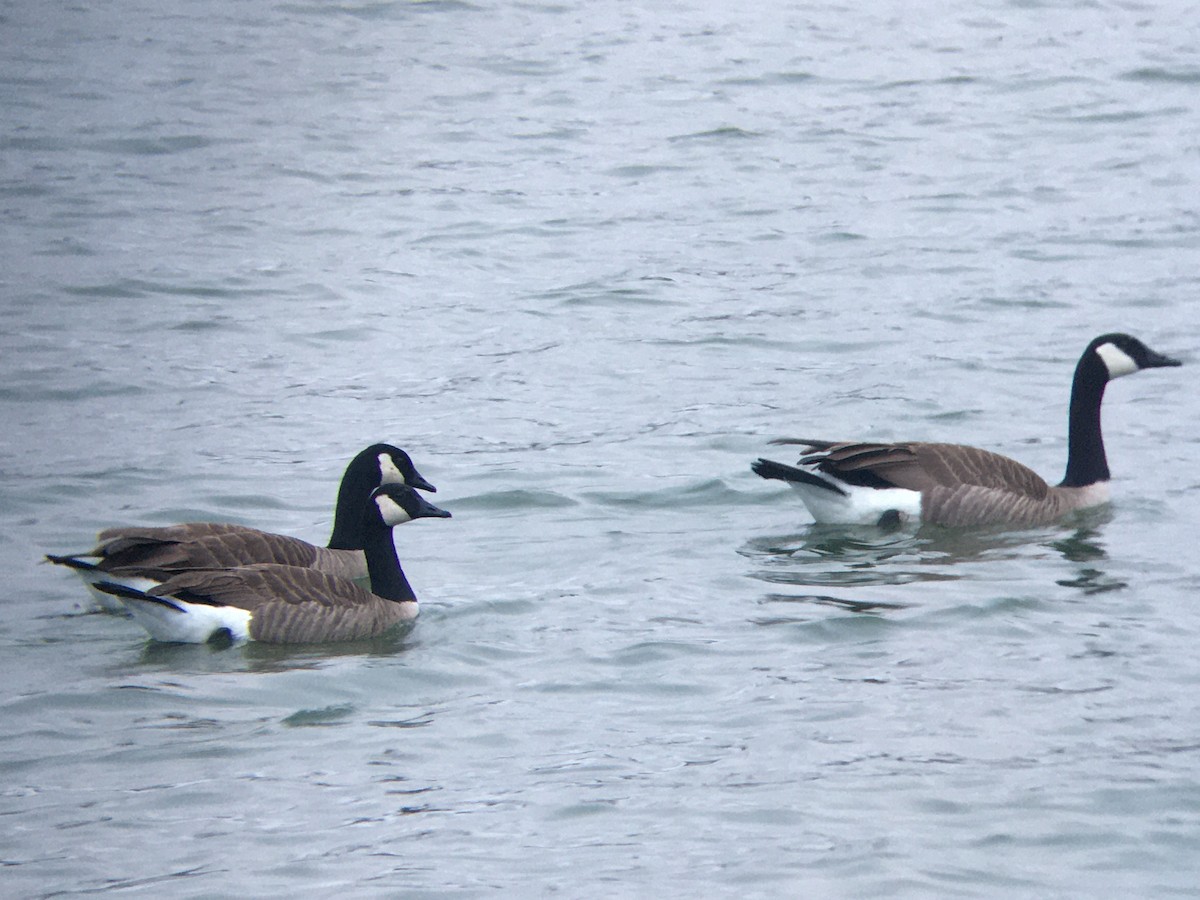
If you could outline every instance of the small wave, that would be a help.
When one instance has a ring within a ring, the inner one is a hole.
[[[1175,70],[1158,67],[1143,67],[1123,73],[1119,77],[1123,80],[1147,83],[1163,83],[1196,84],[1200,83],[1200,69],[1191,69]]]
[[[601,505],[626,508],[667,509],[682,507],[724,506],[733,502],[741,502],[744,497],[741,493],[730,488],[720,479],[710,479],[702,482],[654,491],[636,492],[591,492],[583,495],[588,499]]]
[[[747,130],[732,126],[727,126],[706,131],[674,136],[668,139],[670,142],[693,141],[756,139],[764,137],[764,133]]]
[[[80,297],[96,297],[110,299],[135,299],[158,295],[183,296],[210,299],[216,299],[248,296],[251,292],[240,289],[235,289],[199,284],[157,282],[138,279],[117,279],[109,282],[68,286],[63,288],[64,293]],[[261,292],[257,291],[253,294],[260,296]]]
[[[339,705],[315,709],[302,709],[295,712],[283,719],[282,724],[289,727],[316,727],[338,725],[352,718],[356,711],[353,705]]]
[[[682,167],[671,165],[655,165],[643,164],[641,165],[629,165],[616,167],[606,170],[605,174],[616,177],[637,179],[657,174],[664,173],[682,171]]]
[[[118,384],[113,382],[91,381],[84,386],[74,387],[52,387],[36,384],[9,386],[0,386],[0,400],[29,403],[63,402],[102,397],[133,396],[148,393],[145,389],[136,385]]]
[[[178,135],[180,136],[124,138],[106,139],[97,141],[90,145],[90,149],[118,155],[164,155],[188,152],[209,147],[214,144],[228,142],[215,140],[199,135]]]
[[[517,489],[491,492],[455,499],[453,505],[455,513],[460,509],[486,510],[501,509],[548,509],[569,507],[578,505],[577,501],[554,492],[532,490]]]

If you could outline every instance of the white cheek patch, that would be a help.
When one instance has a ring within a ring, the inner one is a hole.
[[[403,475],[396,466],[389,454],[382,453],[378,456],[380,475],[380,484],[394,483],[405,484],[405,479]]]
[[[376,498],[376,503],[384,522],[391,526],[402,524],[412,520],[412,516],[389,496],[381,495]]]
[[[1097,347],[1095,351],[1107,368],[1110,380],[1126,375],[1131,374],[1139,370],[1139,366],[1128,354],[1112,343],[1104,343]]]

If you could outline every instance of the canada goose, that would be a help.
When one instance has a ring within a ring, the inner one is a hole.
[[[222,523],[191,523],[152,527],[115,527],[100,532],[96,548],[80,554],[46,555],[48,561],[73,568],[90,588],[99,580],[116,580],[139,586],[164,580],[172,574],[194,568],[226,567],[256,563],[276,563],[308,567],[349,579],[366,578],[367,570],[363,547],[362,511],[373,489],[384,483],[399,483],[436,493],[436,488],[420,475],[406,451],[381,442],[364,449],[349,462],[338,491],[332,534],[327,547],[320,547],[302,540],[241,525]],[[101,607],[114,612],[125,608],[110,595],[92,589],[92,594]],[[126,581],[115,573],[133,568],[141,570],[149,580]]]
[[[1051,522],[1071,511],[1107,502],[1109,474],[1102,437],[1100,410],[1105,387],[1110,380],[1144,369],[1182,365],[1179,361],[1157,353],[1127,334],[1111,333],[1096,337],[1083,353],[1075,370],[1070,401],[1068,460],[1064,481],[1053,487],[1027,467],[1007,457],[973,447],[955,444],[911,442],[881,443],[794,439],[776,439],[775,444],[798,444],[808,448],[796,467],[760,458],[751,467],[761,478],[785,480],[796,490],[817,522],[885,525],[916,521],[951,526],[998,524],[1036,525]]]
[[[98,581],[97,589],[120,598],[136,620],[155,640],[184,643],[202,643],[225,632],[234,642],[252,640],[270,643],[300,643],[355,640],[377,636],[398,623],[411,620],[418,615],[418,602],[398,560],[390,528],[421,517],[450,517],[450,513],[427,502],[409,486],[387,483],[374,490],[362,514],[364,547],[373,593],[350,581],[309,568],[276,564],[257,564],[225,569],[195,569],[182,572],[145,591],[114,582]]]

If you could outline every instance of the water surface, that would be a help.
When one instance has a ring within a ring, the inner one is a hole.
[[[1197,564],[1195,351],[1198,248],[1196,19],[1185,4],[994,3],[951,12],[898,6],[433,2],[152,4],[128,0],[97,7],[2,4],[0,557],[9,576],[1,617],[0,877],[5,895],[360,896],[1181,896],[1200,881]],[[131,621],[90,612],[72,576],[36,563],[45,551],[81,550],[104,525],[224,518],[323,541],[341,468],[378,438],[407,447],[454,519],[413,523],[395,537],[424,610],[415,628],[356,645],[285,648],[152,645]],[[1043,530],[894,533],[817,528],[786,489],[750,474],[777,435],[961,440],[1012,455],[1056,481],[1065,462],[1065,412],[1071,368],[1091,336],[1126,329],[1188,364],[1115,383],[1104,413],[1116,503]]]

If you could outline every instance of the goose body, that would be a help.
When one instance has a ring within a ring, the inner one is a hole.
[[[1180,362],[1156,352],[1129,335],[1114,333],[1096,337],[1083,353],[1075,370],[1070,403],[1068,464],[1064,480],[1053,487],[1032,470],[1009,457],[962,444],[915,442],[882,443],[783,438],[772,443],[801,445],[805,450],[796,466],[759,458],[751,468],[763,478],[783,480],[795,489],[817,522],[882,525],[920,522],[951,526],[975,526],[992,524],[1039,525],[1055,521],[1067,513],[1107,502],[1110,476],[1101,433],[1100,407],[1108,381],[1147,368],[1178,366]]]
[[[309,567],[344,579],[367,578],[367,566],[363,551],[362,512],[373,490],[382,484],[397,483],[433,492],[437,489],[419,474],[407,452],[387,444],[375,444],[358,453],[348,465],[339,487],[332,534],[327,546],[321,547],[302,540],[241,525],[224,523],[186,523],[167,526],[110,528],[99,533],[97,547],[84,553],[46,556],[48,561],[72,568],[84,580],[103,609],[124,609],[110,594],[93,589],[97,581],[119,581],[141,588],[189,569],[228,567],[264,563]],[[132,580],[117,573],[138,569],[146,577]]]
[[[300,643],[357,640],[377,636],[399,623],[417,618],[419,604],[398,560],[390,531],[393,526],[422,517],[450,517],[450,513],[430,504],[408,486],[387,483],[373,492],[364,511],[365,553],[373,591],[369,591],[348,580],[309,568],[271,563],[212,570],[194,569],[178,573],[144,590],[113,581],[99,581],[95,588],[120,599],[135,620],[157,641],[201,643],[225,633],[234,641],[257,641],[271,643]]]

